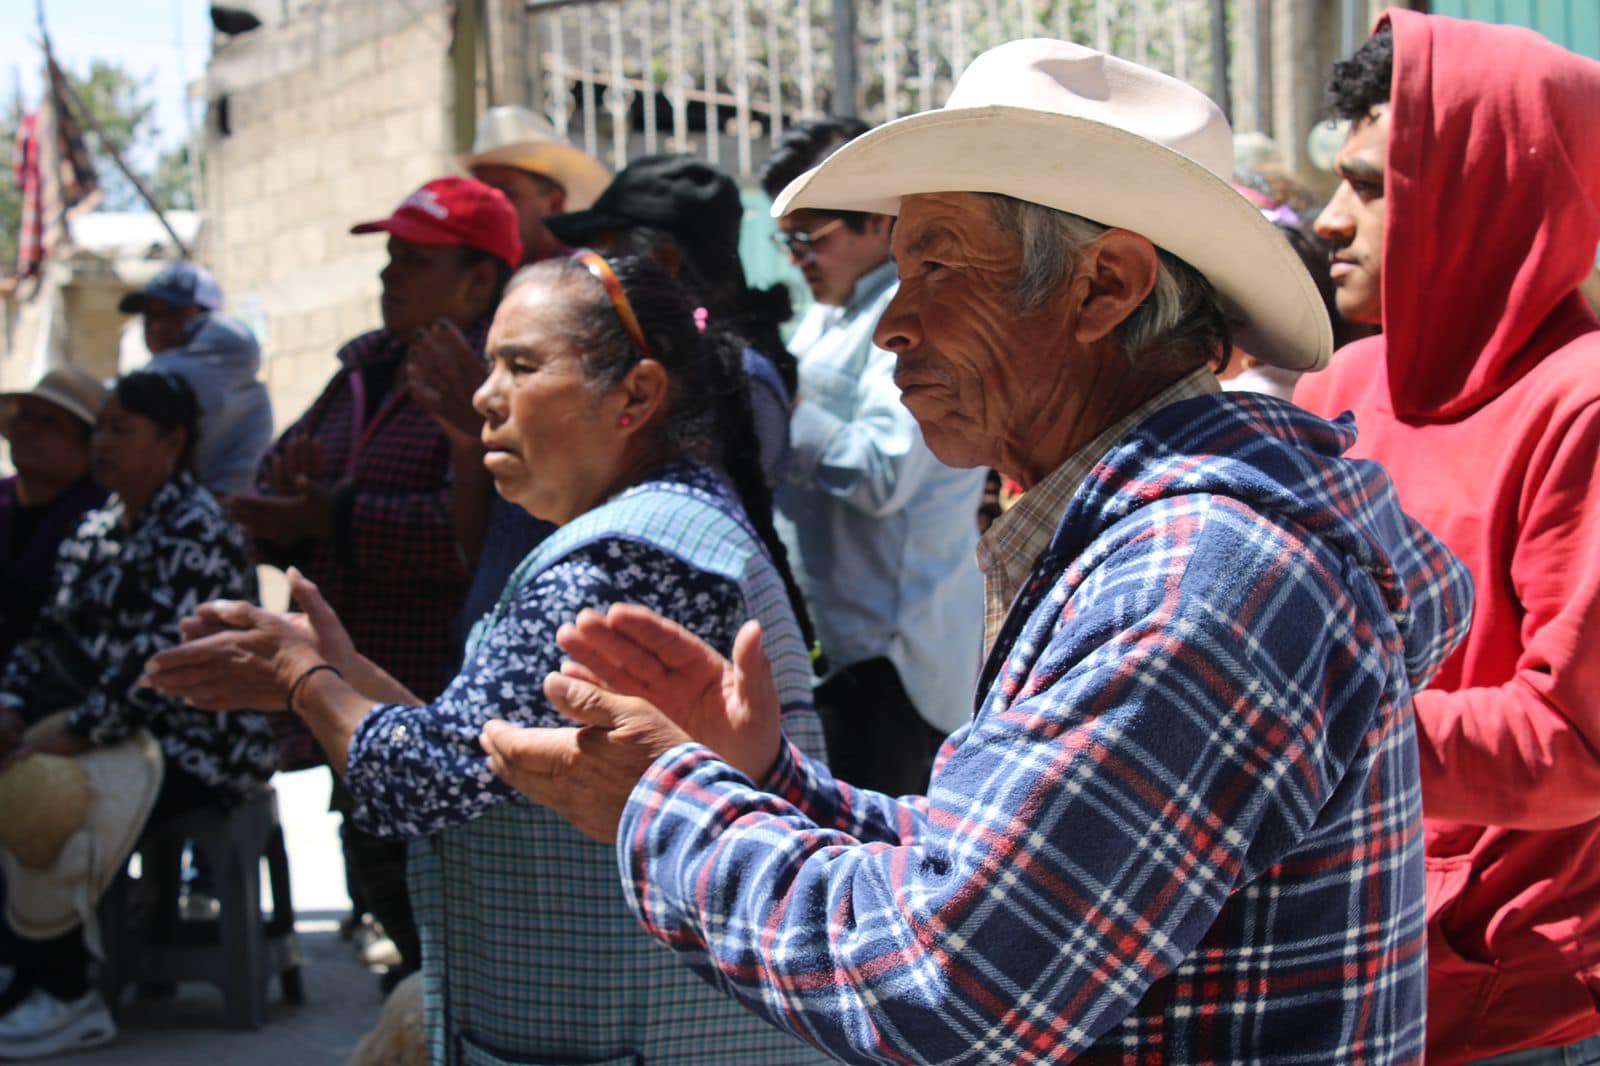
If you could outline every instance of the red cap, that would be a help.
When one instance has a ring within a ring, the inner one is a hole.
[[[352,235],[383,231],[401,239],[427,245],[462,245],[476,248],[499,258],[513,269],[520,267],[523,253],[518,217],[508,200],[500,191],[476,180],[462,177],[446,177],[431,181],[409,196],[387,219],[359,224],[351,228]]]

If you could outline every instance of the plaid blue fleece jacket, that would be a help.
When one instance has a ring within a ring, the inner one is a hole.
[[[1342,458],[1355,430],[1263,397],[1224,393],[1177,403],[1155,413],[1109,451],[1077,493],[1014,605],[983,674],[975,719],[945,745],[926,797],[893,798],[848,787],[790,747],[764,792],[696,744],[664,754],[635,789],[619,829],[618,854],[631,904],[650,933],[751,1009],[849,1063],[1196,1062],[1385,1063],[1421,1060],[1424,1032],[1425,944],[1421,809],[1412,699],[1463,636],[1471,613],[1471,580],[1457,559],[1401,510],[1381,467]]]

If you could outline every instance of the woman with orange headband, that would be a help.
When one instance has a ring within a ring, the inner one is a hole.
[[[486,720],[503,717],[524,725],[564,725],[543,696],[542,679],[561,664],[556,631],[584,608],[637,602],[675,619],[727,653],[744,619],[759,618],[785,699],[784,730],[805,749],[821,752],[821,732],[811,708],[808,648],[795,614],[803,610],[771,523],[771,503],[758,461],[738,343],[697,328],[692,304],[663,270],[649,261],[581,252],[529,268],[512,281],[488,337],[491,372],[473,400],[484,419],[485,465],[503,496],[560,527],[525,559],[471,638],[462,672],[439,699],[426,706],[357,653],[312,585],[292,574],[293,591],[306,616],[283,616],[235,602],[207,605],[187,626],[191,641],[150,661],[146,682],[204,707],[285,707],[308,724],[355,797],[355,821],[371,832],[410,839],[410,885],[422,939],[427,1030],[435,1063],[798,1063],[822,1057],[745,1013],[649,942],[626,909],[612,853],[528,802],[489,772],[478,738]]]

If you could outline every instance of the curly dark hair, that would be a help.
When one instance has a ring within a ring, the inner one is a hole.
[[[1365,117],[1377,106],[1390,101],[1393,66],[1393,37],[1390,26],[1386,23],[1370,37],[1347,59],[1333,62],[1325,98],[1325,108],[1330,117],[1355,122]]]
[[[729,476],[750,521],[779,571],[807,648],[815,646],[816,631],[773,522],[773,497],[761,469],[748,385],[743,366],[744,340],[712,319],[703,333],[695,320],[694,305],[687,291],[658,263],[646,256],[607,256],[649,344],[652,357],[666,369],[669,380],[667,417],[662,432],[664,450],[671,455],[721,467]],[[638,348],[625,330],[604,288],[576,258],[547,259],[518,273],[511,288],[547,277],[576,285],[575,297],[564,302],[564,329],[582,352],[581,365],[588,385],[601,390],[619,383],[639,359]]]

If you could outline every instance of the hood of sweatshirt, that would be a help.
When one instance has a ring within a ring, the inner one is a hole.
[[[1415,691],[1428,683],[1466,633],[1473,606],[1473,582],[1465,567],[1435,536],[1402,510],[1393,483],[1379,463],[1345,457],[1357,437],[1350,416],[1329,422],[1284,401],[1249,393],[1223,393],[1175,403],[1151,416],[1103,458],[1075,498],[1051,552],[1075,556],[1085,545],[1063,543],[1061,536],[1071,529],[1090,530],[1090,536],[1161,498],[1191,494],[1212,494],[1238,500],[1264,515],[1301,528],[1374,578],[1404,644],[1408,680]]]
[[[1382,276],[1384,337],[1371,343],[1385,344],[1389,394],[1396,416],[1411,420],[1447,419],[1469,412],[1513,385],[1545,356],[1595,326],[1576,289],[1593,268],[1600,239],[1600,139],[1593,124],[1600,113],[1600,63],[1575,55],[1529,30],[1394,10],[1384,16],[1393,30],[1395,55],[1386,174],[1386,215]]]
[[[222,314],[213,312],[194,319],[189,327],[187,340],[183,346],[157,353],[155,358],[173,369],[182,364],[181,372],[209,375],[232,386],[253,382],[259,372],[261,361],[259,344],[249,329],[237,320]]]

